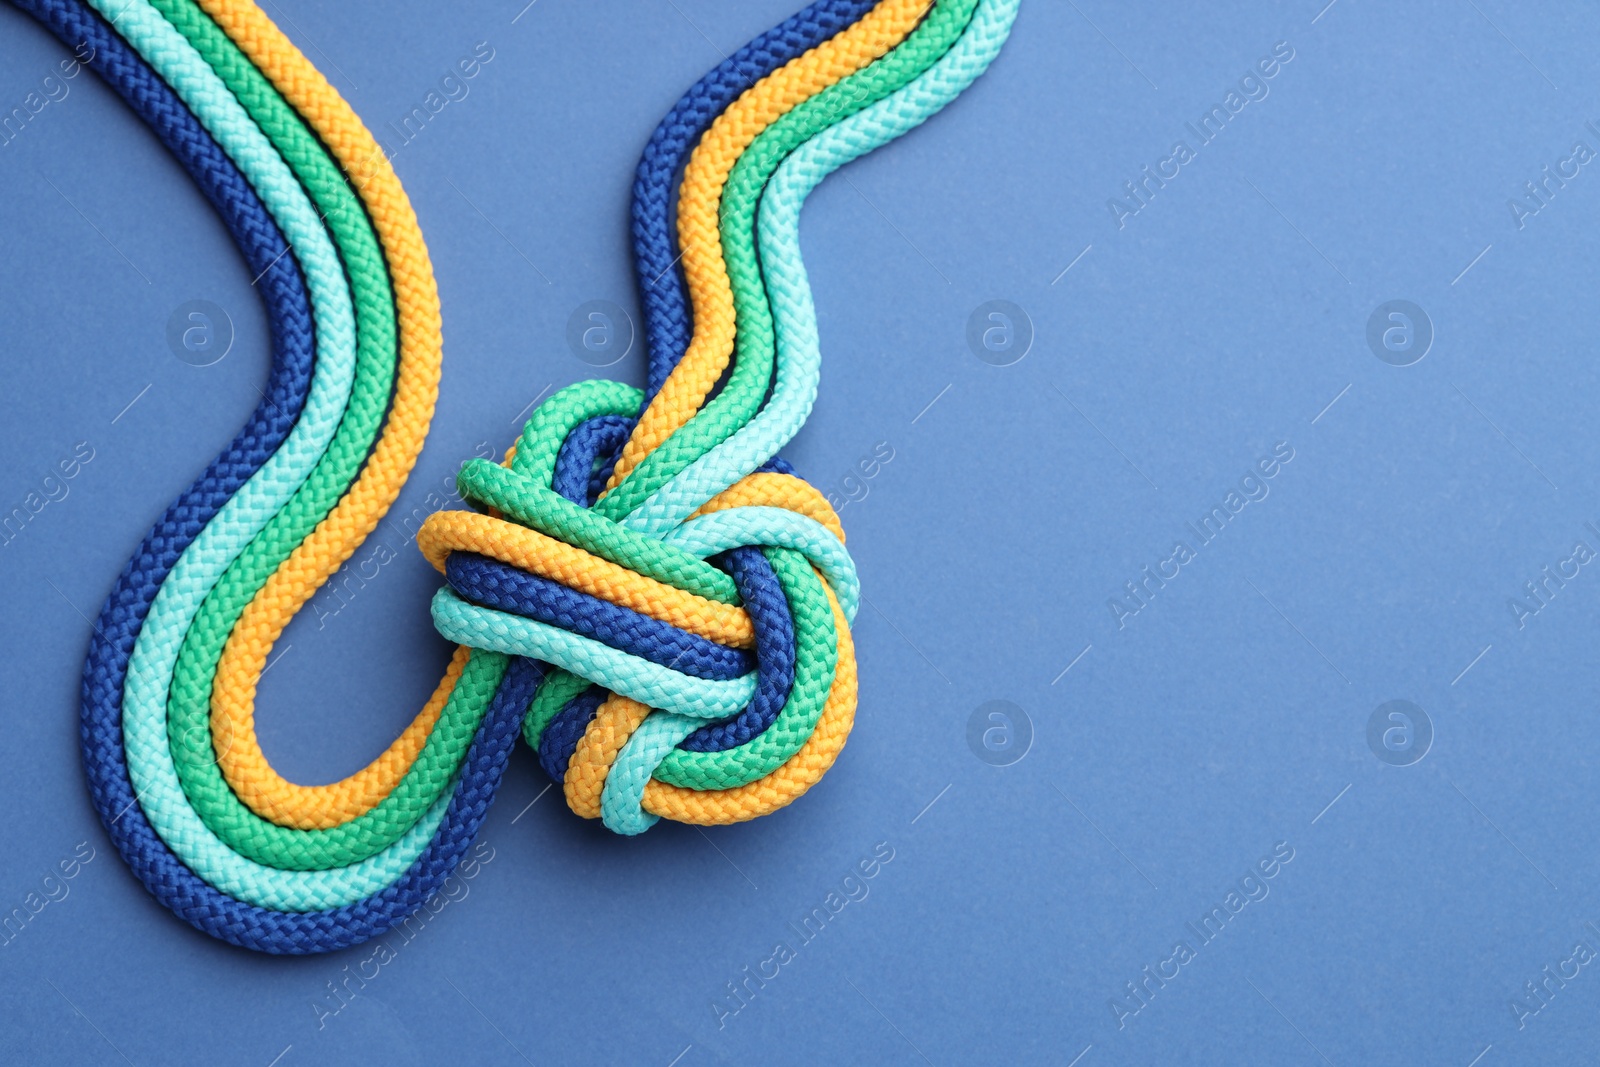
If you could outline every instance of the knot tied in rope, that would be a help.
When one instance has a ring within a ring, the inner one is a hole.
[[[14,0],[74,50],[144,119],[214,206],[237,244],[270,322],[270,372],[260,407],[146,533],[108,594],[91,634],[83,675],[82,753],[90,793],[108,836],[135,875],[162,904],[205,933],[254,950],[293,954],[335,951],[384,934],[434,901],[483,828],[520,734],[578,813],[634,835],[663,817],[705,825],[747,820],[786,805],[822,778],[841,750],[855,716],[856,668],[849,627],[860,595],[837,515],[779,456],[810,416],[822,363],[815,310],[798,241],[801,205],[827,174],[918,126],[961,94],[1001,51],[1020,0],[818,0],[737,50],[687,91],[649,137],[635,175],[632,223],[649,388],[595,380],[565,389],[538,406],[505,464],[469,461],[457,482],[471,509],[436,513],[418,532],[419,547],[446,578],[431,607],[436,629],[459,645],[440,681],[407,727],[369,764],[337,781],[310,786],[285,779],[263,753],[254,718],[258,685],[295,613],[348,562],[395,502],[421,452],[437,402],[443,347],[438,290],[414,210],[383,148],[340,95],[252,0]]]
[[[433,620],[442,636],[469,647],[542,661],[558,670],[544,681],[521,730],[574,811],[621,833],[640,833],[662,816],[704,824],[750,819],[790,802],[831,767],[852,722],[856,698],[855,665],[849,630],[859,599],[856,575],[837,516],[822,495],[777,458],[700,503],[689,518],[643,533],[638,513],[613,517],[620,494],[601,494],[640,404],[640,391],[619,383],[595,381],[572,386],[540,405],[505,466],[476,458],[462,467],[457,484],[464,499],[482,510],[436,512],[420,529],[417,544],[448,581],[433,600]]]

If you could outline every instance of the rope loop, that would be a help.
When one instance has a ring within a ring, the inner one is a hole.
[[[432,603],[433,624],[444,637],[467,647],[539,661],[562,701],[533,700],[522,729],[576,812],[629,835],[644,831],[662,815],[703,824],[737,821],[774,810],[804,792],[834,760],[854,712],[854,664],[848,628],[859,598],[856,574],[837,515],[821,494],[776,457],[697,508],[689,518],[664,531],[643,533],[594,510],[634,424],[642,395],[620,382],[589,381],[565,389],[539,405],[504,464],[470,459],[457,476],[461,497],[475,509],[435,512],[418,531],[417,546],[446,579]]]

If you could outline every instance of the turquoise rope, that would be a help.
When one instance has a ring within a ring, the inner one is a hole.
[[[702,558],[724,551],[754,544],[792,549],[801,552],[822,572],[834,590],[848,621],[854,621],[859,605],[860,587],[854,562],[842,542],[822,524],[806,516],[782,508],[752,505],[723,510],[692,518],[662,537],[662,542]]]
[[[919,77],[886,98],[807,141],[782,163],[763,191],[757,222],[761,261],[778,340],[776,381],[767,405],[755,418],[673,477],[629,514],[625,525],[658,536],[692,513],[701,502],[731,486],[788,443],[806,420],[816,397],[821,358],[814,303],[798,241],[798,217],[805,198],[831,171],[918,126],[948,104],[984,72],[1003,46],[1021,0],[993,0],[980,5],[967,29],[949,51]]]

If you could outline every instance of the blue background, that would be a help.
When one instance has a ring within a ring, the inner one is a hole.
[[[1592,816],[1600,575],[1585,567],[1521,626],[1508,601],[1583,542],[1600,550],[1600,436],[1593,428],[1600,177],[1586,166],[1520,227],[1508,203],[1600,126],[1599,15],[1500,1],[1195,4],[1028,0],[1002,57],[978,84],[925,127],[830,178],[813,196],[802,229],[826,354],[820,402],[787,457],[832,493],[880,441],[895,453],[842,513],[868,598],[855,629],[862,666],[861,710],[849,746],[821,786],[776,816],[713,832],[667,824],[630,841],[575,818],[521,749],[484,831],[493,861],[335,1016],[313,1008],[371,949],[291,961],[256,956],[198,935],[147,897],[109,846],[86,796],[77,748],[77,684],[92,616],[142,532],[246,418],[266,377],[264,314],[222,226],[154,138],[90,75],[0,150],[1,511],[10,511],[82,440],[95,457],[0,553],[5,584],[0,912],[17,906],[84,840],[96,856],[0,955],[0,1047],[7,1062],[279,1063],[747,1062],[1473,1064],[1577,1062],[1600,1042],[1600,967],[1585,967],[1541,1003],[1524,986],[1599,938],[1600,828]],[[486,40],[495,58],[393,161],[419,213],[442,290],[447,361],[434,432],[394,515],[409,513],[484,441],[501,449],[535,396],[596,373],[565,344],[567,316],[591,299],[636,309],[626,226],[632,170],[643,141],[685,86],[799,0],[497,3],[324,5],[287,0],[266,7],[376,131],[410,111],[455,61]],[[425,613],[438,576],[393,532],[399,556],[332,617],[296,619],[262,688],[258,719],[268,757],[292,780],[328,782],[366,763],[412,717],[448,658]],[[1281,40],[1295,58],[1120,229],[1106,203],[1169,147]],[[1294,450],[1269,487],[1121,628],[1109,605],[1280,441]],[[19,104],[67,53],[24,15],[0,6],[0,111]],[[229,356],[201,369],[173,357],[167,317],[194,298],[224,307],[237,333]],[[1423,307],[1436,336],[1420,363],[1392,367],[1367,346],[1368,316],[1394,298]],[[967,345],[967,317],[993,298],[1022,307],[1035,335],[1025,359],[996,368]],[[1409,767],[1380,762],[1366,737],[1375,707],[1410,700],[1432,721],[1432,749]],[[1275,846],[1294,855],[1209,945],[1187,930]],[[883,841],[894,857],[808,945],[791,928]],[[974,710],[995,699],[1018,705],[1006,767],[968,743]],[[1122,1024],[1111,1003],[1183,939],[1196,956]],[[782,941],[797,954],[740,1006],[727,991]],[[642,383],[639,348],[606,374]]]

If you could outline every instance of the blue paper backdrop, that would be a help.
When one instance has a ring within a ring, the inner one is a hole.
[[[151,900],[120,863],[86,798],[77,747],[78,678],[92,616],[139,536],[245,418],[265,377],[263,312],[222,226],[160,145],[93,76],[80,76],[0,148],[1,509],[48,500],[4,545],[0,913],[22,906],[64,860],[76,875],[0,949],[0,1057],[9,1062],[259,1065],[344,1062],[919,1063],[1539,1064],[1580,1062],[1600,1039],[1600,831],[1592,817],[1600,582],[1600,434],[1594,426],[1600,127],[1599,14],[1503,0],[1171,3],[1028,0],[1004,54],[978,85],[924,127],[830,179],[811,197],[803,233],[826,353],[821,400],[788,456],[822,489],[855,498],[841,512],[863,577],[861,714],[840,763],[812,794],[772,818],[712,832],[665,824],[637,840],[618,839],[570,814],[521,750],[484,832],[488,858],[445,909],[372,976],[371,947],[314,959],[265,959],[199,936]],[[266,8],[381,135],[482,41],[493,59],[394,159],[427,234],[442,294],[447,358],[435,429],[395,515],[416,509],[482,441],[501,449],[536,395],[597,373],[566,345],[568,316],[591,300],[637,312],[625,228],[632,169],[647,134],[685,86],[799,0],[326,5],[284,0]],[[438,577],[388,525],[397,558],[342,605],[324,595],[292,625],[262,689],[258,721],[269,758],[295,781],[329,781],[365,763],[414,715],[448,655],[425,613]],[[22,14],[0,7],[0,114],[25,101],[66,52]],[[168,319],[189,300],[211,301],[235,330],[227,357],[202,368],[174,357]],[[608,374],[642,382],[639,346]]]

